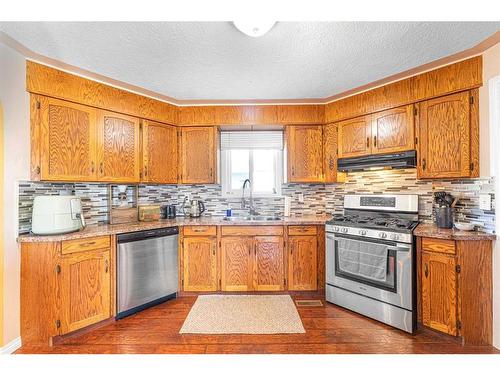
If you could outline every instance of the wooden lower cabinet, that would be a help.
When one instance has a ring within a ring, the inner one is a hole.
[[[111,316],[111,296],[110,249],[87,252],[81,252],[73,254],[69,254],[62,257],[60,267],[61,303],[61,310],[60,319],[61,329],[60,334],[65,334],[104,320]]]
[[[282,237],[274,236],[258,236],[254,238],[254,253],[253,262],[254,264],[253,289],[257,291],[277,291],[284,290],[284,243]]]
[[[21,334],[23,345],[36,344],[50,344],[53,337],[69,333],[110,318],[113,313],[114,298],[112,291],[114,287],[113,280],[114,271],[112,267],[114,256],[110,243],[114,243],[107,235],[99,238],[57,242],[22,243],[21,248]],[[78,245],[78,241],[95,243],[97,248],[86,251],[81,250]]]
[[[317,289],[317,261],[318,241],[316,235],[305,235],[303,236],[289,236],[288,243],[288,289],[302,291]]]
[[[253,285],[252,280],[252,263],[253,241],[253,237],[225,237],[221,239],[221,291],[247,291],[252,290]]]
[[[464,343],[474,345],[491,345],[492,341],[492,240],[453,240],[424,237],[417,237],[417,266],[418,318],[423,325],[450,335],[462,337]]]
[[[182,288],[185,291],[217,291],[217,268],[216,237],[210,237],[194,236],[192,237],[184,237],[182,241],[183,247],[183,265]]]
[[[457,334],[457,288],[456,265],[456,260],[454,256],[444,254],[428,252],[422,252],[422,323],[429,327],[454,336]]]

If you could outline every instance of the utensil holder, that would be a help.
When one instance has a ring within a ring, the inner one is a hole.
[[[436,219],[436,224],[438,228],[444,228],[448,229],[453,228],[453,209],[450,207],[439,207],[435,209]]]

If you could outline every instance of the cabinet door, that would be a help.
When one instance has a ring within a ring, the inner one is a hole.
[[[323,161],[322,154],[322,126],[287,126],[287,145],[288,167],[288,178],[289,182],[322,182],[322,176]]]
[[[367,115],[337,123],[338,129],[338,135],[339,139],[338,144],[339,149],[338,154],[340,158],[362,156],[370,154],[372,149],[371,134],[371,130],[372,126],[371,121],[371,115]]]
[[[216,148],[215,144],[216,136],[216,129],[213,127],[181,127],[180,153],[181,183],[187,184],[192,183],[196,184],[201,183],[216,183],[215,165],[216,155]]]
[[[426,252],[422,252],[421,266],[422,320],[424,325],[451,335],[457,335],[457,289],[456,266],[456,257],[437,253]]]
[[[98,137],[99,141],[98,150],[99,159],[98,178],[101,181],[114,182],[140,182],[140,167],[139,128],[140,126],[138,118],[106,111],[99,111],[98,124]]]
[[[284,289],[284,265],[283,242],[283,237],[273,236],[258,236],[254,238],[253,248],[254,250],[254,273],[253,282],[254,290],[261,291],[278,291]]]
[[[40,158],[40,172],[42,180],[61,181],[96,181],[96,110],[93,108],[46,97],[40,99],[40,116],[41,122],[40,133],[41,137]],[[38,141],[33,138],[33,142]]]
[[[143,121],[142,131],[143,159],[144,166],[143,173],[143,181],[154,183],[163,183],[168,184],[177,183],[178,169],[177,128],[173,126],[150,121]]]
[[[463,92],[422,102],[419,107],[419,142],[418,147],[419,155],[418,178],[427,178],[468,177],[470,173],[471,153],[469,109],[469,92]]]
[[[183,291],[217,291],[217,274],[216,237],[184,237],[183,242]]]
[[[317,290],[317,236],[289,236],[288,274],[289,290]]]
[[[61,260],[60,278],[61,298],[61,334],[71,332],[106,319],[111,316],[111,300],[110,253],[110,249],[82,252],[64,255]]]
[[[251,256],[252,244],[253,242],[251,237],[223,237],[221,240],[221,290],[226,291],[247,291],[252,290],[252,261]]]
[[[375,154],[389,153],[405,151],[414,149],[415,145],[414,138],[414,122],[413,105],[407,105],[407,106],[396,108],[381,112],[372,115],[372,153]]]
[[[336,124],[328,124],[323,127],[323,165],[324,183],[332,183],[337,182],[338,178],[337,164],[338,154],[338,132]]]

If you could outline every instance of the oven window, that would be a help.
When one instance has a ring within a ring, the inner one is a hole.
[[[396,251],[389,248],[392,246],[382,243],[356,240],[348,238],[338,237],[334,240],[335,248],[335,275],[340,277],[394,292],[397,292],[396,287]]]

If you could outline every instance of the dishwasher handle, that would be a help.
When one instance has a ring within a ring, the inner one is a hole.
[[[179,231],[178,227],[171,227],[167,228],[163,228],[128,233],[117,235],[117,242],[120,243],[132,242],[146,239],[178,235]]]

